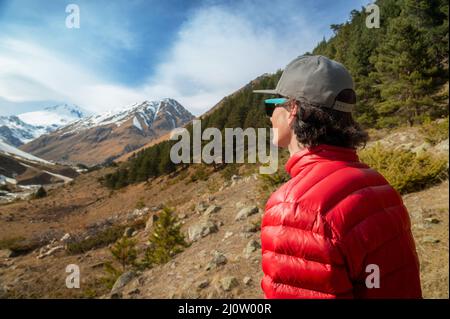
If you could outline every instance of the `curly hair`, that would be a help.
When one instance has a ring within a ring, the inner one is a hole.
[[[339,111],[333,109],[320,107],[312,104],[302,98],[301,100],[295,100],[298,108],[296,119],[292,124],[292,128],[299,142],[303,145],[309,147],[316,146],[320,144],[327,144],[337,146],[352,148],[357,148],[361,146],[365,147],[369,138],[368,134],[353,118],[351,113]],[[353,90],[344,90],[337,96],[336,100],[348,103],[355,103],[356,97]]]

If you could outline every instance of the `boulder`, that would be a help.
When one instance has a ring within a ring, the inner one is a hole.
[[[61,242],[66,243],[70,241],[72,239],[70,233],[66,233],[60,240]]]
[[[156,222],[158,220],[158,216],[154,214],[152,215],[148,218],[148,219],[146,223],[145,231],[149,231],[153,226],[154,222]]]
[[[250,285],[252,282],[252,278],[249,276],[245,276],[243,279],[244,286],[245,285]]]
[[[218,227],[213,221],[209,220],[204,220],[188,228],[188,236],[190,241],[196,241],[212,233],[214,233],[218,231]]]
[[[14,252],[12,250],[8,249],[4,249],[0,250],[0,258],[9,258],[14,257]]]
[[[206,278],[205,280],[201,280],[201,281],[196,284],[198,285],[196,285],[198,289],[203,289],[209,286],[209,282]]]
[[[221,207],[220,206],[212,205],[210,206],[204,211],[204,215],[207,216],[208,216],[217,212],[221,210]]]
[[[133,271],[128,271],[124,273],[116,280],[116,281],[113,286],[111,291],[111,295],[118,293],[119,293],[119,290],[126,286],[136,275],[137,274]]]
[[[218,251],[214,251],[212,260],[210,261],[206,267],[206,269],[207,271],[218,267],[227,263],[227,259],[225,255]]]
[[[54,254],[56,252],[64,249],[64,246],[60,245],[51,248],[46,251],[45,250],[40,253],[37,257],[39,259],[41,259]]]
[[[233,276],[225,276],[227,277],[223,277],[220,281],[220,284],[223,290],[228,291],[238,286],[239,284],[238,280]]]
[[[247,245],[244,249],[243,253],[245,258],[250,258],[252,253],[258,250],[261,246],[256,240],[253,239],[249,241]]]
[[[198,204],[197,205],[195,209],[196,212],[199,213],[203,213],[208,207],[205,203],[205,201],[204,203],[203,201]]]
[[[242,208],[237,214],[235,218],[236,221],[241,220],[243,220],[254,214],[258,213],[259,211],[258,207],[256,206],[249,206]]]

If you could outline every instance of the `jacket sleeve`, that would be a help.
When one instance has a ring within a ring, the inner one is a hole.
[[[327,226],[320,214],[300,212],[298,207],[292,207],[293,203],[280,203],[266,211],[263,221],[261,231],[262,255],[262,264],[264,275],[261,285],[266,298],[353,298],[353,287],[349,277],[344,256],[337,241],[333,239],[332,232],[328,230]]]

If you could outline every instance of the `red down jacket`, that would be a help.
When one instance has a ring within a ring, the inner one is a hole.
[[[421,291],[418,258],[413,237],[411,232],[409,215],[398,192],[392,188],[383,176],[360,161],[355,149],[322,144],[314,147],[306,148],[291,156],[285,167],[292,178],[272,194],[267,203],[261,226],[262,266],[264,274],[261,283],[265,298],[421,298]],[[373,284],[377,272],[370,265],[378,265],[379,287],[366,287],[366,280]]]

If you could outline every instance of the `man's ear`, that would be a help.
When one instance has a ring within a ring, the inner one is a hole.
[[[290,103],[290,109],[289,120],[289,124],[291,124],[295,118],[298,112],[298,106],[295,100],[291,100]]]

